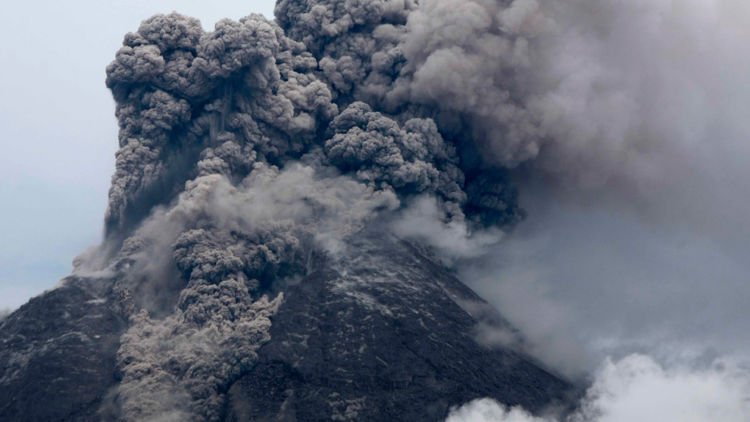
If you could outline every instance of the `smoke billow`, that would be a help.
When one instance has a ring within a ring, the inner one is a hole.
[[[375,94],[375,84],[359,93],[371,76],[381,84],[392,84],[393,70],[377,75],[370,60],[380,49],[401,56],[395,38],[373,43],[371,31],[402,31],[412,5],[366,2],[350,9],[338,5],[327,12],[324,4],[281,3],[277,9],[281,27],[256,14],[238,21],[221,20],[213,32],[203,32],[199,21],[176,14],[156,16],[143,22],[138,31],[127,35],[106,75],[116,103],[121,136],[106,218],[106,241],[100,250],[87,253],[76,263],[79,275],[105,271],[117,280],[114,288],[119,308],[130,320],[130,328],[123,337],[117,362],[123,378],[108,407],[123,419],[218,419],[225,388],[255,361],[255,351],[268,339],[269,319],[283,300],[282,283],[306,272],[313,253],[335,255],[346,247],[346,240],[376,220],[393,216],[403,203],[429,197],[435,207],[430,217],[441,227],[454,227],[464,239],[486,222],[508,222],[518,220],[515,193],[504,175],[485,174],[477,167],[468,170],[474,183],[468,183],[454,141],[444,138],[429,112],[416,108],[394,113],[362,101]],[[355,71],[343,69],[348,60],[338,53],[359,50],[362,42],[368,46]],[[332,20],[323,33],[315,34],[321,20]]]
[[[720,244],[717,262],[734,259],[747,234],[747,128],[742,111],[749,99],[750,60],[737,51],[750,34],[737,16],[748,16],[748,8],[730,1],[609,1],[369,0],[279,0],[274,23],[259,15],[218,22],[212,32],[205,32],[197,20],[176,14],[153,16],[127,36],[106,72],[116,105],[120,144],[105,218],[106,242],[77,262],[78,274],[105,271],[114,278],[118,307],[131,320],[117,358],[123,381],[110,398],[118,418],[129,420],[218,420],[225,387],[254,362],[257,349],[269,339],[270,319],[283,300],[282,284],[306,273],[312,254],[336,255],[362,229],[374,223],[433,247],[526,333],[537,356],[569,373],[590,372],[605,350],[628,354],[626,342],[601,336],[619,322],[623,338],[650,353],[658,331],[675,327],[658,325],[644,337],[643,329],[666,314],[656,309],[631,326],[621,321],[640,307],[616,301],[628,287],[656,293],[653,303],[678,290],[684,299],[712,293],[706,281],[693,277],[687,287],[663,266],[695,258],[699,264],[708,262],[709,254],[675,255],[663,262],[679,234]],[[668,383],[695,382],[693,375],[674,375],[651,360],[622,360],[599,375],[580,411],[584,415],[627,402],[603,403],[630,369]],[[480,412],[508,420],[525,420],[526,413],[479,402]],[[748,303],[734,272],[726,283],[716,282],[716,297],[740,288],[733,305]],[[672,322],[685,315],[685,302],[676,300],[666,306]],[[654,279],[633,283],[636,277],[664,277],[675,289],[652,290]],[[709,321],[703,328],[737,315],[729,312],[687,322]],[[588,291],[612,292],[599,306],[571,306],[598,302]],[[527,214],[520,208],[518,187],[530,221],[507,234]],[[583,242],[591,230],[600,242]],[[685,331],[697,343],[707,337]],[[554,284],[555,277],[579,283]],[[624,252],[612,246],[625,239]],[[569,293],[548,296],[554,288]]]
[[[118,359],[123,376],[118,395],[119,407],[130,418],[141,419],[157,415],[178,415],[181,420],[191,415],[210,420],[218,419],[222,402],[221,389],[254,363],[255,350],[268,340],[269,318],[284,298],[271,284],[305,272],[311,252],[317,248],[334,255],[345,246],[342,240],[362,229],[377,212],[396,208],[399,200],[392,192],[375,190],[344,176],[318,177],[312,167],[295,163],[282,170],[257,162],[252,172],[236,185],[220,174],[200,176],[186,184],[185,190],[171,207],[156,209],[142,227],[126,240],[115,265],[123,273],[116,287],[125,311],[131,317],[131,327],[123,337]],[[173,312],[163,319],[157,313],[166,305],[155,294],[174,294],[173,290],[180,290]],[[179,397],[164,401],[159,397]]]

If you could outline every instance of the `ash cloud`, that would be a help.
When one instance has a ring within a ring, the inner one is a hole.
[[[393,216],[390,222],[390,228],[401,237],[430,246],[446,263],[453,264],[472,258],[483,256],[493,247],[497,247],[506,234],[500,228],[494,227],[475,231],[464,221],[457,220],[445,221],[444,214],[440,208],[436,199],[430,196],[420,196],[415,198]]]
[[[527,109],[538,114],[547,135],[535,160],[522,165],[515,173],[528,219],[506,238],[503,246],[489,250],[487,259],[465,266],[463,278],[501,309],[526,335],[536,339],[542,357],[569,373],[588,373],[608,354],[622,355],[636,350],[662,357],[682,348],[710,354],[748,356],[749,347],[741,333],[750,322],[742,310],[750,299],[744,280],[749,269],[743,259],[750,230],[745,217],[750,208],[748,200],[747,141],[750,129],[737,111],[750,102],[747,80],[750,62],[738,53],[750,35],[741,21],[750,16],[748,6],[732,1],[686,2],[591,2],[583,0],[540,4],[533,14],[534,20],[545,18],[545,32],[535,36],[532,72],[536,94],[527,98]]]
[[[125,312],[130,315],[131,327],[121,340],[118,362],[123,379],[116,393],[117,405],[126,419],[140,420],[178,413],[181,419],[214,420],[219,418],[223,397],[221,391],[254,363],[257,349],[269,339],[270,318],[283,300],[283,293],[275,293],[272,282],[305,273],[310,254],[319,248],[335,256],[345,246],[344,239],[364,227],[378,212],[396,208],[399,200],[392,192],[377,191],[345,176],[332,175],[319,179],[312,167],[296,163],[282,170],[256,163],[255,169],[235,186],[223,175],[200,176],[188,184],[174,206],[157,210],[125,244],[114,266],[123,273],[115,287]],[[150,317],[162,307],[164,302],[150,303],[139,300],[145,289],[153,291],[160,282],[162,291],[175,296],[174,310],[166,318]],[[179,397],[173,400],[162,400],[158,397]]]
[[[107,69],[107,82],[117,102],[117,116],[120,123],[120,142],[106,219],[111,232],[121,231],[136,223],[127,221],[131,209],[136,218],[165,199],[170,199],[191,176],[198,154],[217,155],[211,148],[227,142],[252,145],[239,153],[237,159],[255,161],[251,154],[257,154],[267,161],[279,164],[289,157],[299,157],[305,146],[316,134],[318,118],[332,117],[337,109],[326,86],[312,75],[307,74],[316,63],[299,44],[285,37],[278,27],[259,15],[252,15],[237,22],[226,20],[218,22],[214,32],[204,33],[196,20],[174,14],[166,16],[157,16],[144,22],[136,33],[128,34],[115,60]],[[238,152],[227,145],[220,153]],[[239,165],[230,160],[223,165]]]
[[[282,28],[255,14],[236,22],[220,21],[213,32],[204,32],[197,20],[172,13],[144,20],[137,32],[128,34],[113,63],[107,68],[107,84],[116,100],[121,139],[106,218],[107,242],[98,250],[82,255],[77,266],[79,274],[107,274],[116,280],[113,290],[121,312],[130,319],[130,328],[122,338],[117,364],[123,380],[111,397],[107,412],[126,420],[171,418],[205,420],[219,419],[224,388],[255,361],[255,350],[268,340],[269,319],[283,300],[279,287],[286,279],[305,274],[312,253],[338,254],[346,245],[346,238],[399,208],[403,200],[426,196],[434,199],[434,220],[462,227],[467,238],[469,224],[501,220],[515,212],[512,189],[502,187],[506,180],[484,176],[487,188],[468,187],[454,143],[442,137],[437,124],[423,112],[386,113],[347,94],[317,69],[329,67],[331,42],[323,50],[310,37],[289,38]],[[355,6],[327,30],[351,49],[371,36],[366,32],[356,35],[361,25],[404,24],[406,19],[391,6],[381,8],[372,3],[377,13],[362,21]],[[322,8],[314,5],[311,19],[319,19]],[[306,25],[306,17],[293,25]],[[299,34],[291,26],[286,33]]]
[[[118,306],[131,323],[117,359],[123,382],[111,399],[118,417],[127,420],[158,418],[217,420],[224,387],[255,359],[255,351],[267,340],[270,318],[284,298],[277,286],[305,272],[311,253],[337,254],[363,228],[374,223],[432,247],[526,334],[537,357],[570,374],[589,374],[607,354],[626,355],[637,347],[653,353],[658,342],[704,344],[718,337],[718,354],[750,351],[729,338],[746,323],[737,313],[747,296],[738,275],[748,273],[739,258],[747,235],[747,132],[742,106],[750,100],[746,82],[750,61],[737,52],[750,36],[738,16],[750,16],[749,8],[732,2],[611,1],[569,0],[555,3],[542,1],[279,0],[274,23],[256,14],[237,21],[223,20],[207,33],[197,20],[174,13],[150,18],[126,38],[106,74],[121,132],[105,221],[106,239],[102,247],[81,257],[79,273],[111,275]],[[686,302],[703,307],[697,297],[732,298],[730,307],[705,306],[704,318],[685,318]],[[505,418],[526,418],[523,412],[482,405]],[[678,240],[695,243],[684,255],[670,253]],[[695,266],[681,273],[668,270],[690,260]],[[728,328],[711,337],[705,334],[729,319]],[[641,316],[626,324],[623,315]],[[654,293],[645,299],[636,292]]]
[[[724,416],[708,414],[709,405],[690,413],[690,380],[715,378],[702,364],[727,359],[747,364],[750,353],[744,332],[750,321],[744,311],[750,298],[747,286],[746,241],[750,230],[745,217],[750,209],[748,200],[747,141],[750,132],[745,119],[738,114],[750,101],[747,80],[750,64],[739,52],[750,37],[744,22],[750,15],[745,3],[729,1],[687,2],[571,2],[541,3],[540,11],[555,24],[535,39],[534,94],[526,106],[537,115],[546,134],[537,157],[515,171],[527,220],[484,258],[463,265],[461,278],[498,307],[526,336],[535,355],[574,378],[589,378],[608,356],[617,363],[633,352],[645,354],[666,372],[677,372],[685,383],[666,398],[649,389],[649,381],[632,384],[632,397],[660,396],[665,405],[624,400],[616,402],[621,419],[601,417],[595,420],[659,420],[684,418],[746,420],[746,387],[733,391],[735,381],[746,385],[747,374],[738,370],[729,382],[714,387],[722,395],[713,406]],[[638,414],[639,407],[650,409],[651,415]]]

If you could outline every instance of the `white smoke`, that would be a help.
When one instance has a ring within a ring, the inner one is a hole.
[[[445,422],[551,422],[545,419],[536,417],[519,407],[508,408],[504,405],[494,400],[485,398],[476,400],[457,408],[452,409]]]
[[[498,228],[492,228],[475,232],[471,230],[465,221],[449,220],[434,197],[426,196],[420,196],[411,201],[393,220],[390,227],[397,235],[404,238],[418,241],[433,248],[445,261],[452,263],[460,259],[473,258],[485,254],[488,248],[495,246],[504,238],[504,232]]]
[[[156,210],[126,243],[113,267],[127,271],[115,287],[123,300],[121,305],[129,315],[131,326],[122,337],[118,357],[118,366],[123,376],[116,392],[121,413],[126,419],[139,420],[160,417],[176,417],[180,420],[218,420],[223,397],[222,388],[255,361],[257,349],[270,339],[270,319],[283,301],[283,292],[275,295],[258,294],[262,282],[282,278],[291,266],[303,267],[312,248],[324,250],[334,255],[346,247],[345,238],[359,230],[380,211],[397,208],[398,200],[392,192],[374,190],[334,171],[291,162],[284,170],[257,163],[253,172],[240,182],[233,184],[223,175],[213,174],[199,177],[189,183],[174,205]],[[174,307],[166,318],[158,318],[165,308]],[[183,273],[186,281],[181,281],[177,269]]]
[[[727,422],[741,422],[750,419],[750,386],[747,369],[740,368],[729,362],[717,361],[705,368],[697,369],[678,365],[665,367],[646,355],[632,355],[617,361],[608,360],[599,370],[593,383],[582,400],[578,409],[572,415],[553,417],[536,417],[520,408],[509,408],[491,399],[483,399],[471,402],[452,410],[446,421],[453,422],[627,422],[633,421],[648,422],[678,421],[691,422],[722,421]]]

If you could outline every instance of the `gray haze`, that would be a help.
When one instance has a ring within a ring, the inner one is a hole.
[[[750,297],[748,253],[750,198],[750,128],[745,117],[750,109],[750,60],[741,52],[750,38],[746,24],[750,19],[750,7],[739,1],[666,1],[604,2],[572,1],[553,4],[517,1],[517,5],[544,12],[553,37],[540,40],[538,80],[552,82],[554,90],[537,94],[529,107],[540,111],[542,125],[550,136],[533,165],[519,169],[521,204],[529,218],[483,258],[462,265],[462,278],[500,309],[528,337],[537,356],[570,375],[590,373],[596,380],[585,402],[583,420],[746,420],[750,414],[747,366],[750,348],[746,333],[750,320],[747,310]],[[453,420],[533,420],[521,411],[504,409],[490,402],[477,402],[456,411]]]
[[[750,60],[739,52],[750,37],[744,22],[750,19],[750,10],[744,3],[727,1],[674,3],[668,2],[599,2],[595,15],[585,13],[586,1],[574,1],[559,10],[554,38],[542,42],[546,66],[539,70],[545,78],[559,81],[555,90],[538,98],[553,136],[535,164],[520,172],[522,205],[529,218],[491,254],[490,268],[466,267],[466,277],[532,336],[540,340],[540,351],[559,364],[569,358],[572,372],[593,361],[586,354],[621,353],[625,350],[680,349],[695,354],[750,354],[750,345],[743,334],[750,323],[746,308],[750,300],[748,253],[750,198],[750,128],[744,115],[750,110]],[[560,56],[565,52],[577,52],[573,57]]]

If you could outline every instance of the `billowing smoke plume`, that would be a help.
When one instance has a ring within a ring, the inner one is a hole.
[[[284,298],[270,284],[305,272],[314,244],[334,256],[342,247],[341,239],[360,230],[377,211],[398,207],[398,199],[390,192],[377,191],[346,177],[333,175],[319,179],[312,167],[295,163],[282,171],[258,162],[251,174],[235,185],[223,175],[211,174],[191,180],[173,206],[156,210],[137,232],[127,239],[115,265],[125,273],[116,286],[126,314],[130,315],[132,326],[124,336],[118,359],[123,376],[118,398],[121,409],[128,418],[140,420],[159,415],[172,415],[179,420],[196,416],[209,420],[217,419],[222,402],[221,389],[253,364],[256,349],[268,340],[269,318]],[[159,294],[174,288],[175,279],[180,292],[172,314],[164,318],[152,318],[148,312],[157,313],[166,306]],[[169,268],[178,270],[170,275]]]
[[[213,32],[203,32],[199,21],[176,14],[156,16],[143,22],[137,32],[128,34],[114,62],[107,68],[107,83],[114,95],[120,127],[120,144],[106,218],[107,242],[102,249],[79,261],[79,273],[107,270],[118,280],[115,287],[122,312],[130,318],[131,327],[123,337],[118,359],[122,382],[112,396],[112,413],[130,421],[154,418],[214,420],[219,418],[224,388],[254,362],[256,349],[268,340],[269,318],[284,298],[279,288],[287,280],[304,274],[314,253],[335,257],[346,245],[345,239],[378,219],[393,218],[403,204],[431,201],[434,207],[429,219],[468,243],[473,230],[492,224],[518,221],[515,192],[504,173],[487,171],[476,161],[465,169],[455,140],[445,138],[428,109],[403,103],[403,111],[389,112],[377,99],[398,77],[397,66],[404,60],[396,33],[403,33],[412,4],[365,2],[355,6],[280,2],[277,10],[282,28],[256,14],[238,21],[220,21]],[[395,32],[381,43],[372,33]],[[393,59],[388,71],[383,54]]]
[[[739,136],[748,134],[745,126],[729,125],[744,94],[731,92],[721,80],[737,81],[735,74],[695,58],[703,52],[720,64],[750,70],[747,58],[721,43],[737,35],[735,26],[705,35],[685,15],[705,13],[723,20],[732,8],[712,3],[704,10],[691,0],[680,6],[668,0],[631,2],[572,0],[554,3],[537,0],[494,1],[486,0],[279,0],[274,23],[258,15],[218,22],[212,32],[205,32],[197,20],[176,14],[154,16],[128,35],[107,72],[107,84],[116,100],[120,144],[106,213],[106,244],[78,262],[78,272],[106,271],[117,279],[114,289],[131,326],[123,338],[117,361],[123,380],[111,400],[113,415],[126,420],[214,420],[219,418],[223,391],[256,357],[256,351],[268,338],[270,318],[283,300],[281,285],[307,272],[312,255],[336,256],[361,229],[374,223],[430,245],[450,261],[504,253],[504,232],[524,218],[515,184],[543,199],[539,208],[554,208],[558,196],[636,208],[660,222],[673,211],[690,208],[694,197],[681,181],[694,180],[708,201],[681,215],[677,225],[699,222],[702,211],[726,199],[746,173],[738,160],[709,175],[728,181],[724,190],[712,190],[711,178],[690,180],[691,171],[711,168],[731,153],[746,151],[746,143],[734,148]],[[741,212],[729,202],[728,211],[711,214],[736,223]],[[521,327],[537,328],[520,312],[511,315]],[[505,418],[525,418],[522,412],[495,408]],[[705,143],[708,133],[716,135],[715,149]],[[700,226],[714,233],[713,228],[726,226],[712,222]],[[487,275],[466,272],[478,283]],[[687,33],[695,48],[681,46]],[[727,101],[714,101],[717,93],[729,95]],[[706,117],[701,113],[713,106],[718,109]]]

